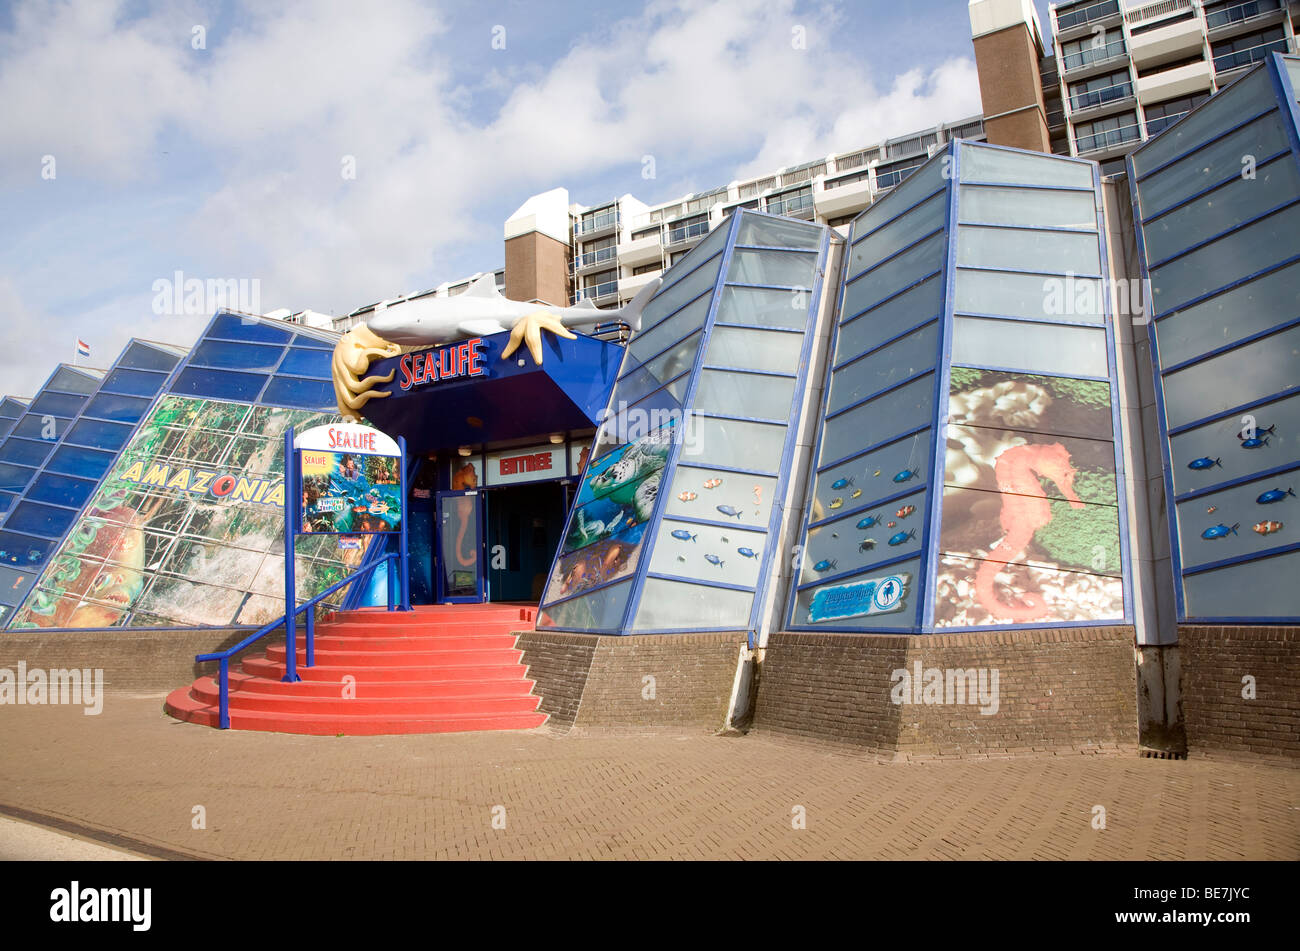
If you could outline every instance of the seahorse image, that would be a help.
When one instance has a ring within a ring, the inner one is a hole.
[[[1061,443],[1020,445],[1009,448],[997,456],[994,468],[1002,500],[1000,523],[1004,535],[989,553],[976,574],[976,593],[980,603],[996,617],[1004,617],[1019,621],[1030,621],[1044,617],[1050,609],[1037,594],[1029,593],[1020,595],[1017,603],[1004,603],[999,600],[995,587],[996,578],[1006,563],[1012,563],[1022,556],[1036,532],[1052,520],[1051,506],[1039,480],[1040,476],[1054,482],[1073,509],[1083,509],[1084,503],[1072,489],[1076,471],[1071,464],[1068,450]]]
[[[372,398],[389,396],[388,392],[376,393],[371,391],[374,386],[392,381],[395,371],[383,376],[375,375],[363,378],[373,360],[397,356],[402,351],[400,346],[384,339],[362,324],[344,334],[337,343],[332,358],[333,371],[332,376],[338,411],[344,418],[355,422],[360,420],[359,410]]]
[[[473,567],[477,560],[477,551],[471,550],[467,556],[464,552],[464,540],[474,513],[474,499],[467,497],[456,499],[456,514],[459,525],[455,549],[456,559],[460,566],[466,568]],[[477,473],[472,463],[467,463],[454,472],[452,480],[452,489],[456,491],[477,489]]]

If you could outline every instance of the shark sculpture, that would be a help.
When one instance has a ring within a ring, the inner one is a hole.
[[[333,359],[333,384],[340,415],[359,420],[361,408],[371,399],[390,396],[389,392],[374,392],[372,387],[392,381],[394,374],[365,376],[374,360],[397,356],[403,347],[436,346],[475,336],[485,336],[509,330],[511,334],[501,359],[511,358],[524,343],[538,365],[542,363],[541,331],[545,330],[572,340],[575,336],[568,328],[620,322],[639,332],[642,310],[661,284],[661,278],[650,280],[624,308],[600,311],[589,299],[572,308],[508,300],[497,290],[493,275],[484,275],[458,296],[446,298],[429,297],[390,304],[381,302],[365,322],[342,336],[335,348]]]

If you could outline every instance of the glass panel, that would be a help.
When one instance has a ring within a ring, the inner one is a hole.
[[[1119,576],[1063,571],[1028,565],[940,554],[936,575],[935,602],[935,628],[951,629],[974,626],[1037,623],[1045,627],[1064,622],[1120,620],[1124,615],[1123,580]]]
[[[166,374],[119,368],[108,375],[100,391],[152,397],[159,391],[167,379]]]
[[[709,462],[761,472],[776,473],[781,463],[787,427],[736,420],[693,416],[681,452],[682,462],[701,464]],[[729,513],[722,513],[728,517],[735,517]]]
[[[879,227],[883,223],[901,214],[940,187],[944,181],[944,169],[951,166],[944,159],[937,157],[913,172],[878,201],[870,206],[856,221],[853,237],[858,238]]]
[[[1239,414],[1173,436],[1170,440],[1170,458],[1175,495],[1250,475],[1296,457],[1294,434],[1300,432],[1300,395],[1256,407],[1248,412],[1254,417],[1256,437],[1268,441],[1250,449],[1242,449],[1240,436],[1246,423]]]
[[[827,411],[832,413],[923,370],[934,368],[937,358],[940,323],[934,322],[834,372]]]
[[[963,182],[980,182],[1028,185],[1063,186],[1093,188],[1092,166],[1085,163],[1057,159],[1044,156],[969,145],[962,145],[961,164],[961,178]]]
[[[149,406],[149,399],[101,393],[89,402],[84,411],[85,416],[116,421],[133,423],[142,418]]]
[[[0,492],[0,514],[6,512],[12,507],[13,503],[17,500],[18,496],[14,493]]]
[[[735,414],[743,412],[747,416],[785,421],[791,416],[795,379],[789,378],[732,373],[714,370],[704,370],[701,374],[694,402],[695,409],[704,412]]]
[[[1112,442],[1111,386],[1107,380],[1084,380],[1058,376],[1042,376],[1013,371],[952,367],[950,371],[950,394],[947,437],[953,463],[957,464],[959,443],[971,458],[968,463],[976,467],[992,468],[991,459],[1005,447],[1003,440],[1014,440],[1014,430],[1026,430],[1026,441],[1035,441],[1028,434],[1047,433]],[[950,480],[962,485],[973,480],[974,472]],[[990,480],[988,488],[996,487]]]
[[[893,258],[887,263],[847,284],[845,295],[844,314],[853,314],[865,308],[874,306],[902,289],[943,268],[945,264],[947,241],[946,233],[941,232]]]
[[[13,429],[11,435],[20,438],[53,442],[60,441],[66,433],[72,421],[54,417],[43,417],[29,414],[21,419]]]
[[[703,358],[706,365],[776,372],[796,373],[800,364],[803,335],[783,332],[714,326]],[[733,413],[741,408],[734,407]]]
[[[963,225],[959,229],[956,260],[959,265],[1093,275],[1100,273],[1100,255],[1098,237],[1094,234],[983,228]]]
[[[820,227],[774,218],[745,214],[742,218],[737,235],[736,243],[740,245],[757,245],[777,247],[816,249],[820,247],[823,232]]]
[[[221,341],[205,340],[196,347],[191,357],[191,365],[209,366],[228,369],[273,371],[284,353],[284,348]]]
[[[194,368],[187,368],[178,377],[172,389],[174,394],[212,397],[227,400],[255,401],[268,377],[260,375]]]
[[[962,186],[959,197],[959,219],[964,222],[1020,226],[1024,227],[1037,226],[1072,228],[1096,230],[1097,212],[1094,195],[1086,192],[992,187]]]
[[[736,518],[737,524],[762,529],[769,525],[771,508],[777,483],[775,478],[679,465],[674,474],[664,515],[720,521]],[[718,510],[720,504],[739,514],[728,515]]]
[[[1133,153],[1134,167],[1139,177],[1156,167],[1201,145],[1207,140],[1251,113],[1261,111],[1275,101],[1268,69],[1263,69],[1252,75],[1243,78],[1217,94],[1209,102],[1158,137]]]
[[[181,358],[169,352],[136,342],[131,344],[124,355],[118,362],[119,366],[123,366],[147,370],[168,371],[174,368]]]
[[[631,589],[631,582],[625,581],[561,603],[547,607],[538,612],[537,629],[560,628],[583,631],[615,630],[620,627],[624,608]]]
[[[799,627],[820,626],[833,629],[839,627],[863,630],[906,628],[914,625],[917,613],[915,596],[921,561],[913,559],[823,586],[807,588],[797,594],[792,624]]]
[[[0,490],[16,492],[21,492],[36,474],[36,469],[0,462]]]
[[[905,554],[919,552],[921,544],[922,527],[928,504],[928,495],[923,492],[883,505],[859,510],[834,521],[824,523],[808,531],[801,557],[800,584],[812,583],[822,577],[856,570]]]
[[[652,572],[751,587],[756,587],[758,580],[760,559],[766,542],[766,534],[664,519],[658,528],[650,568]]]
[[[706,261],[725,247],[729,231],[728,227],[716,227],[697,245],[665,272],[663,283],[660,290],[661,293],[686,276],[698,265]]]
[[[7,531],[0,531],[0,565],[9,565],[30,568],[42,565],[54,547],[55,541],[14,534]]]
[[[1142,216],[1147,220],[1215,183],[1231,177],[1235,180],[1243,168],[1241,158],[1250,154],[1260,160],[1288,148],[1287,135],[1279,114],[1275,111],[1248,124],[1239,130],[1207,146],[1140,182],[1137,189]]]
[[[1296,543],[1300,535],[1300,472],[1293,470],[1184,501],[1176,505],[1183,569]],[[1294,587],[1295,577],[1287,582]],[[13,527],[13,515],[8,526]]]
[[[635,631],[666,630],[695,630],[713,628],[732,628],[743,631],[747,628],[754,595],[750,592],[743,592],[654,578],[646,579],[633,627]]]
[[[38,501],[79,508],[83,505],[93,491],[96,483],[92,481],[76,479],[60,475],[45,473],[32,486],[28,494],[28,498]]]
[[[1054,374],[1108,377],[1108,368],[1105,330],[1096,328],[967,317],[955,317],[952,346],[952,364],[995,367]]]
[[[928,375],[828,420],[823,433],[822,459],[828,461],[843,458],[887,438],[892,434],[929,423],[933,408],[934,384],[933,375]]]
[[[44,392],[31,403],[30,412],[39,416],[48,415],[61,416],[70,418],[76,416],[85,401],[85,397],[58,393]]]
[[[266,404],[325,410],[333,408],[336,404],[331,382],[281,377],[274,377],[260,400]]]
[[[46,388],[50,390],[55,390],[86,395],[94,391],[101,379],[97,376],[93,377],[68,368],[61,368],[52,377]]]
[[[661,288],[656,295],[645,307],[642,317],[642,332],[647,333],[662,319],[715,285],[721,256],[676,282],[669,290]]]
[[[1215,235],[1220,234],[1283,203],[1300,195],[1300,175],[1293,157],[1289,154],[1256,170],[1256,179],[1237,178],[1194,201],[1144,226],[1144,237],[1148,262],[1163,260]]]
[[[69,443],[103,449],[118,450],[125,444],[131,433],[130,425],[83,419],[72,428],[66,439]]]
[[[890,443],[871,452],[848,460],[816,475],[810,519],[814,523],[843,509],[846,513],[874,505],[876,500],[895,494],[928,479],[928,467],[930,463],[931,430],[927,429],[910,436]]]
[[[211,328],[206,336],[239,341],[280,344],[287,343],[292,335],[286,330],[261,319],[249,317],[241,317],[229,314],[221,314],[215,318]]]
[[[1300,363],[1300,327],[1293,328],[1261,339],[1164,377],[1164,398],[1169,428],[1173,428],[1232,407],[1300,386],[1295,367]]]
[[[1221,617],[1272,617],[1295,618],[1296,608],[1294,579],[1300,576],[1300,551],[1297,551],[1186,577],[1183,582],[1186,614],[1191,619]]]
[[[717,315],[717,322],[762,326],[766,327],[802,329],[806,326],[810,303],[809,294],[801,292],[775,291],[766,289],[726,286],[723,290]]]
[[[868,350],[903,331],[940,315],[942,310],[942,277],[936,276],[919,284],[872,310],[842,324],[836,347],[835,363],[839,363]]]
[[[1292,264],[1165,318],[1155,325],[1162,366],[1171,366],[1300,316],[1300,264]]]
[[[111,464],[114,456],[110,453],[70,446],[63,446],[56,451],[47,464],[47,470],[88,478],[97,479],[101,477]]]
[[[616,401],[631,403],[641,399],[644,395],[692,368],[699,343],[702,338],[702,331],[697,331],[619,382]]]
[[[476,597],[479,593],[480,555],[481,497],[476,495],[450,496],[440,495],[437,500],[439,527],[439,561],[442,573],[442,594],[447,597]]]
[[[853,246],[848,272],[850,278],[874,266],[897,251],[932,231],[943,227],[946,220],[948,195],[946,191],[941,191],[901,217],[873,232]]]
[[[277,373],[325,379],[331,379],[331,363],[332,357],[330,352],[321,350],[298,349],[294,348],[289,350]]]
[[[20,504],[10,513],[6,522],[6,528],[14,531],[34,534],[49,538],[61,537],[71,525],[78,515],[76,510],[39,504],[28,501]]]
[[[1045,318],[1067,316],[1075,320],[1104,323],[1105,300],[1101,280],[1085,278],[1059,278],[1044,275],[958,269],[956,278],[955,309],[960,312],[984,313],[1017,317]]]
[[[54,447],[54,443],[50,441],[29,440],[10,437],[0,449],[0,461],[27,466],[39,466]]]
[[[800,252],[737,250],[733,253],[727,277],[728,282],[799,287],[811,287],[815,277],[818,257],[814,252]]]
[[[703,327],[712,300],[711,295],[704,295],[672,316],[646,331],[634,336],[628,348],[627,368],[633,367],[653,357],[660,351],[689,334],[693,330]]]
[[[297,348],[303,348],[319,350],[327,350],[332,351],[335,346],[335,340],[327,340],[319,339],[304,333],[299,333],[293,338],[292,345]]]

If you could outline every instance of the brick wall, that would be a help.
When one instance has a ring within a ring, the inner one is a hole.
[[[668,727],[719,730],[724,728],[741,649],[746,640],[745,633],[624,636],[605,636],[543,632],[522,632],[518,643],[542,701],[541,709],[552,715],[550,725],[633,730]]]
[[[1231,626],[1192,626],[1179,627],[1183,713],[1189,754],[1300,758],[1300,627]],[[1242,696],[1244,676],[1254,677],[1255,699]]]
[[[1034,750],[1107,749],[1137,746],[1136,684],[1133,628],[1104,627],[918,636],[786,633],[771,635],[760,668],[755,728],[844,742],[880,751],[927,755],[1030,752]],[[924,669],[981,669],[998,674],[997,712],[982,714],[980,703],[894,703],[892,671],[902,669],[913,675],[918,661]]]

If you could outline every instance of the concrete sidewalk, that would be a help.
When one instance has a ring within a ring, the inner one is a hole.
[[[651,735],[559,735],[548,730],[390,737],[315,737],[214,730],[175,721],[161,713],[161,697],[128,697],[110,694],[100,717],[85,716],[79,707],[0,706],[0,805],[72,823],[142,854],[248,859],[638,858],[863,859],[1300,859],[1300,770],[1284,766],[1209,760],[1165,761],[1125,754],[887,763],[871,756],[769,736]],[[1092,828],[1097,805],[1105,809],[1105,829]],[[0,854],[8,849],[6,827],[0,824]]]

